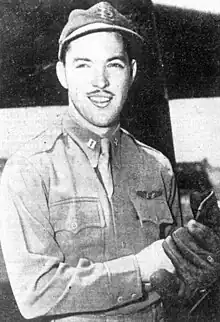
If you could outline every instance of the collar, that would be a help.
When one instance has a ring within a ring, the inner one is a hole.
[[[63,130],[64,135],[69,135],[72,139],[78,143],[87,156],[93,168],[97,167],[100,153],[101,141],[101,137],[95,133],[84,127],[71,115],[70,116],[68,109],[64,115],[62,124]],[[114,164],[119,168],[121,164],[120,143],[120,125],[112,132],[111,131],[105,136],[110,140],[111,144],[111,148],[112,162]]]

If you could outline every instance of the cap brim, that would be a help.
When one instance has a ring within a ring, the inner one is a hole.
[[[103,23],[92,23],[94,24],[89,24],[80,28],[79,28],[68,35],[64,40],[60,42],[58,57],[60,60],[63,47],[64,44],[73,40],[94,32],[105,31],[117,31],[121,33],[129,42],[132,46],[133,53],[134,52],[138,52],[138,48],[141,47],[141,44],[144,43],[144,38],[134,31],[130,29],[116,25],[112,25]]]

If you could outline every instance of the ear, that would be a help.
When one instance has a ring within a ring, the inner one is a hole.
[[[64,88],[67,89],[68,89],[68,87],[66,79],[65,67],[63,63],[64,62],[58,61],[56,65],[56,73],[59,80],[59,81]]]
[[[137,63],[135,59],[132,59],[131,66],[131,85],[135,79],[137,72]]]

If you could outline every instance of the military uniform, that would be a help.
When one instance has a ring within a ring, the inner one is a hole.
[[[62,321],[107,321],[160,321],[161,304],[157,292],[144,293],[135,254],[161,237],[180,224],[180,213],[174,176],[169,162],[161,153],[139,142],[125,130],[119,128],[111,137],[112,170],[114,186],[113,196],[109,198],[95,171],[99,157],[100,137],[77,124],[67,111],[61,121],[53,125],[40,135],[29,142],[7,162],[2,178],[1,242],[8,273],[14,295],[22,314],[27,318],[41,316],[55,316]]]

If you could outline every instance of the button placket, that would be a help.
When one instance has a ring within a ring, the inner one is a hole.
[[[76,222],[72,222],[72,226],[71,224],[73,230],[76,230],[77,228],[77,223]]]
[[[121,296],[119,296],[117,300],[117,302],[121,304],[123,301],[123,297]]]

